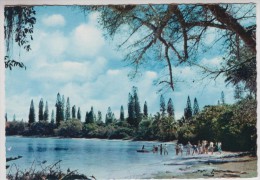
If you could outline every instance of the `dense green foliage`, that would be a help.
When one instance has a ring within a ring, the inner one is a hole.
[[[221,141],[223,145],[223,149],[228,150],[235,151],[256,150],[256,120],[257,122],[256,110],[257,104],[255,99],[248,97],[232,105],[206,106],[200,113],[193,117],[191,121],[183,123],[178,130],[178,141],[185,143],[189,141],[197,142],[199,140],[204,140],[204,139],[215,142]]]

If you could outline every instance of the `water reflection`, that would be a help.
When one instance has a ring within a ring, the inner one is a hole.
[[[151,171],[152,167],[151,165],[160,163],[166,159],[170,159],[174,154],[174,147],[169,146],[169,156],[164,156],[154,153],[137,153],[136,150],[141,148],[143,144],[148,149],[152,149],[152,146],[156,143],[142,142],[120,141],[77,139],[40,138],[31,138],[11,137],[7,137],[6,146],[9,147],[13,147],[11,151],[7,151],[7,156],[15,156],[20,155],[24,156],[15,163],[23,169],[29,169],[34,161],[38,164],[45,165],[55,164],[54,163],[62,159],[61,168],[65,171],[69,168],[72,170],[78,170],[78,172],[90,174],[98,174],[98,177],[103,177],[112,178],[118,175],[117,177],[125,177],[131,170],[131,173],[135,173]],[[155,168],[161,168],[160,166]]]

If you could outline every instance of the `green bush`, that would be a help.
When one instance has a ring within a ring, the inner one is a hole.
[[[39,121],[41,122],[36,122],[31,124],[29,128],[29,131],[25,132],[25,135],[29,136],[33,135],[42,136],[50,136],[54,134],[54,131],[55,125],[50,123],[46,121]]]
[[[246,98],[232,105],[206,106],[199,114],[192,118],[191,122],[184,124],[178,128],[178,140],[183,143],[190,141],[196,142],[199,140],[206,140],[215,142],[220,141],[222,142],[222,146],[224,150],[233,151],[256,151],[256,131],[257,133],[256,126],[257,117],[256,110],[257,104],[255,100]]]
[[[108,137],[110,139],[130,139],[128,138],[132,137],[133,133],[133,129],[132,129],[125,127],[117,127],[113,130],[115,131],[109,132]]]
[[[61,122],[61,123],[56,132],[58,136],[67,137],[81,137],[82,135],[82,124],[80,120],[76,119],[73,119],[69,120]]]
[[[6,135],[23,135],[25,130],[26,130],[27,125],[28,124],[21,121],[13,121],[11,122],[7,122],[6,129]]]

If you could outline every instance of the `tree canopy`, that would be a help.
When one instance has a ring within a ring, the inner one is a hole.
[[[81,7],[89,12],[96,11],[100,13],[99,23],[106,32],[107,37],[114,39],[124,39],[119,45],[119,49],[126,49],[125,60],[134,67],[133,77],[137,74],[141,66],[147,66],[147,61],[150,64],[156,63],[165,64],[168,70],[167,77],[159,80],[157,84],[166,84],[174,91],[174,73],[172,69],[173,66],[188,65],[196,65],[204,69],[207,73],[216,77],[225,72],[229,76],[235,66],[227,68],[227,65],[219,69],[211,70],[196,62],[196,58],[199,54],[204,52],[213,47],[220,49],[225,50],[226,58],[225,62],[235,55],[236,59],[239,59],[240,55],[239,53],[234,54],[233,48],[246,47],[255,57],[256,51],[256,21],[255,4],[164,4],[153,5],[149,4],[143,5],[119,5],[97,6],[87,6]],[[208,32],[214,30],[216,36],[215,40],[210,46],[205,43]],[[221,46],[216,46],[217,42],[222,42]],[[240,59],[239,62],[244,65],[244,60]],[[254,61],[251,58],[246,61]],[[154,59],[149,57],[154,55]]]
[[[4,33],[6,49],[5,63],[5,67],[10,69],[11,71],[13,67],[18,66],[22,68],[26,66],[23,63],[13,59],[12,57],[12,53],[13,43],[17,44],[19,47],[23,48],[27,51],[31,51],[31,47],[30,43],[33,39],[34,26],[36,22],[36,17],[35,19],[36,12],[33,6],[16,6],[12,7],[8,6],[9,7],[5,7],[4,14]]]

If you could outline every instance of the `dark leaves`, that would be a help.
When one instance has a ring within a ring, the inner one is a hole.
[[[16,61],[14,60],[10,60],[8,56],[6,56],[5,59],[5,68],[9,68],[11,71],[13,67],[17,67],[24,68],[26,71],[26,66],[21,62]]]

